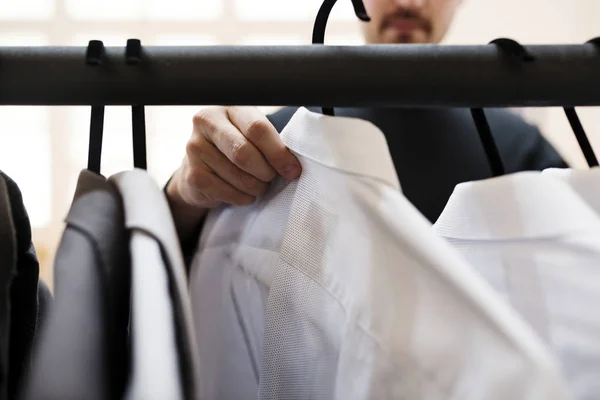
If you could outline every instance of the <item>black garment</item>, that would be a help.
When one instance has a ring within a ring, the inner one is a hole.
[[[10,200],[5,180],[0,175],[0,400],[4,400],[7,398],[9,361],[10,320],[11,316],[10,309],[10,290],[13,278],[16,268],[16,261],[17,257],[16,250],[17,245],[16,240],[16,235],[13,222]]]
[[[492,175],[469,109],[449,109],[335,108],[336,116],[358,118],[372,122],[384,133],[397,171],[403,192],[410,201],[434,224],[444,208],[455,186],[459,183],[487,178]],[[551,167],[565,168],[566,164],[535,127],[524,122],[520,117],[505,110],[489,109],[486,113],[507,173],[529,170],[540,170]],[[288,107],[268,117],[280,133],[298,108]],[[311,108],[311,111],[321,112],[319,108]]]
[[[44,281],[40,280],[38,287],[38,316],[36,326],[36,336],[35,340],[37,341],[40,335],[46,320],[47,320],[50,310],[52,306],[53,297],[51,292],[47,285]]]
[[[127,344],[128,302],[126,298],[129,274],[127,244],[121,200],[114,188],[101,177],[84,170],[80,177],[75,200],[66,219],[67,224],[55,260],[55,295],[52,307],[36,344],[33,367],[22,397],[33,400],[106,399],[123,398],[128,359]]]
[[[16,267],[10,290],[10,333],[8,383],[8,399],[14,399],[21,384],[22,378],[29,368],[30,364],[31,351],[35,334],[38,314],[38,291],[39,265],[32,242],[32,235],[30,223],[23,201],[22,195],[16,183],[6,175],[0,172],[0,176],[4,179],[9,196],[16,239]]]

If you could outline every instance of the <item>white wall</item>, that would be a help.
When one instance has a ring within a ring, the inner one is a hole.
[[[587,40],[593,25],[592,10],[598,6],[598,0],[464,0],[448,38],[448,42],[473,43],[485,43],[497,37],[510,37],[516,40],[531,44],[556,43],[568,43]]]

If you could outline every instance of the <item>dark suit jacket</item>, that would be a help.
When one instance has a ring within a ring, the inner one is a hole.
[[[80,177],[74,201],[66,219],[67,224],[56,255],[54,269],[56,294],[51,310],[36,341],[33,365],[21,398],[35,400],[104,399],[122,398],[128,368],[127,364],[128,282],[128,250],[121,199],[115,189],[102,178],[84,170]]]
[[[483,179],[491,176],[490,169],[470,113],[468,109],[410,109],[336,108],[336,115],[367,120],[378,126],[385,136],[405,195],[432,223],[436,221],[457,184],[463,182]],[[550,167],[567,167],[558,154],[541,135],[537,128],[527,123],[516,115],[504,110],[492,109],[486,111],[490,125],[507,173],[529,170],[540,170]],[[269,116],[270,120],[280,132],[298,108],[289,107]],[[309,108],[313,111],[321,113],[320,108]]]
[[[38,291],[39,265],[32,242],[32,233],[29,218],[23,202],[22,195],[18,186],[10,177],[0,172],[0,176],[5,182],[9,200],[16,242],[16,263],[10,285],[10,331],[8,379],[8,399],[15,399],[23,376],[30,367],[30,355],[35,335],[38,315]]]
[[[9,361],[10,337],[10,320],[11,316],[10,291],[13,277],[16,272],[17,249],[16,236],[13,220],[11,207],[11,203],[6,183],[2,175],[0,175],[0,399],[3,400],[7,399]]]

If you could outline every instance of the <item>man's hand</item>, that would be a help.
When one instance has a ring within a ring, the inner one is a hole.
[[[282,142],[276,129],[260,111],[253,107],[211,107],[196,114],[193,119],[194,127],[193,133],[186,147],[186,154],[181,167],[173,176],[167,188],[167,193],[177,228],[182,238],[187,237],[205,214],[207,209],[226,203],[236,205],[248,205],[253,203],[266,189],[269,182],[279,175],[291,180],[299,178],[301,171],[301,166],[297,159]]]

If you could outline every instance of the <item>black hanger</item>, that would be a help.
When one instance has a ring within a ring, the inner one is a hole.
[[[91,117],[88,156],[88,170],[100,175],[102,147],[105,105],[93,105],[91,109]],[[93,40],[89,42],[86,54],[86,64],[99,67],[104,63],[105,57],[105,49],[102,41],[97,40]]]
[[[471,109],[483,145],[489,160],[493,176],[499,176],[504,174],[504,168],[484,113],[483,109]],[[574,108],[569,106],[563,108],[587,163],[591,167],[598,166],[598,160],[594,153],[589,140]],[[491,44],[497,45],[505,54],[513,57],[517,60],[523,62],[530,62],[536,59],[519,43],[511,39],[502,38],[492,41]],[[587,42],[593,44],[600,49],[600,37]]]
[[[588,165],[590,168],[599,166],[598,160],[595,154],[581,122],[574,107],[564,107],[565,114],[569,122]],[[600,37],[599,37],[586,42],[594,45],[600,51]]]
[[[594,44],[592,45],[596,46],[597,50],[600,50],[600,37],[597,37],[592,39],[585,43],[588,44]]]
[[[472,108],[471,113],[483,147],[487,157],[493,177],[501,176],[505,174],[505,168],[487,119],[483,108]],[[521,62],[529,62],[535,59],[530,55],[524,47],[514,40],[505,38],[498,38],[489,43],[495,45],[506,55],[510,56]]]
[[[478,133],[492,172],[492,176],[495,177],[501,176],[505,174],[505,169],[494,138],[483,108],[471,108],[471,114],[473,119]]]
[[[132,121],[134,167],[137,168],[147,170],[146,136],[145,117],[145,110],[144,105],[132,105]],[[129,39],[127,42],[125,58],[127,65],[140,65],[143,61],[143,51],[141,41],[137,39]]]
[[[324,44],[325,34],[326,28],[330,14],[337,0],[324,0],[320,8],[316,18],[313,30],[312,44]],[[367,13],[364,4],[362,0],[351,0],[352,2],[355,14],[359,20],[367,22],[371,20]],[[330,107],[322,107],[322,111],[324,115],[334,116],[334,110]]]
[[[564,107],[564,109],[566,116],[578,142],[580,148],[586,160],[587,164],[590,168],[599,166],[598,160],[594,152],[590,142],[586,134],[582,124],[574,107]]]

